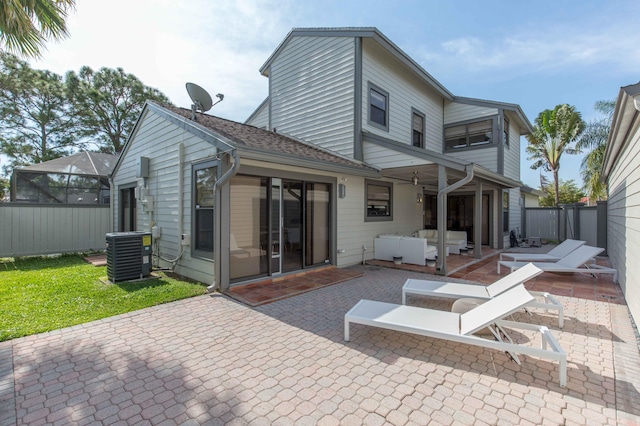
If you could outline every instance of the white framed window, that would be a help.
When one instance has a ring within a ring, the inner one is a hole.
[[[387,131],[389,130],[389,93],[371,83],[369,83],[369,106],[368,123],[373,126],[381,129]]]
[[[493,144],[493,119],[485,120],[477,121],[451,126],[445,128],[445,150],[454,150]]]
[[[424,148],[425,122],[425,115],[422,113],[412,108],[412,146],[420,148]]]
[[[365,182],[365,199],[366,203],[365,208],[365,221],[393,221],[393,183],[367,180]]]
[[[509,147],[509,121],[505,116],[504,120],[503,133],[504,142],[505,146]]]
[[[193,165],[192,171],[193,181],[192,185],[193,189],[193,204],[192,208],[193,220],[193,239],[192,254],[197,257],[202,257],[212,259],[214,250],[214,222],[215,206],[214,185],[217,179],[217,173],[218,169],[216,160]]]

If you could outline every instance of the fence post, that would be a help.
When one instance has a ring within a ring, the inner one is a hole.
[[[597,246],[606,249],[602,254],[604,256],[608,256],[607,249],[607,201],[596,201],[597,211]]]

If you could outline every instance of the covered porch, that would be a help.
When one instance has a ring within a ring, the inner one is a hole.
[[[505,232],[507,233],[509,204],[508,189],[520,187],[520,183],[472,163],[464,165],[455,161],[439,159],[439,162],[427,162],[400,167],[393,167],[382,169],[382,176],[405,181],[416,188],[416,199],[422,206],[422,229],[437,229],[437,249],[439,254],[446,251],[445,232],[450,231],[464,231],[467,235],[467,240],[471,243],[466,257],[479,260],[504,248]],[[455,269],[468,261],[456,256],[438,256],[433,273],[446,276],[452,268]]]

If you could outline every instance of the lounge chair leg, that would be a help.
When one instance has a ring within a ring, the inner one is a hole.
[[[497,324],[493,324],[492,326],[488,326],[489,329],[495,337],[497,341],[505,342],[505,338],[509,343],[513,344],[513,341],[503,328]],[[519,358],[515,352],[505,351],[505,353],[515,362],[519,365],[521,365]]]

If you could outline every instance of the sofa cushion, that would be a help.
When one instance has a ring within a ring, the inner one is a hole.
[[[466,231],[447,231],[446,239],[449,241],[450,240],[460,240],[465,242],[465,244],[467,240],[467,236]]]

